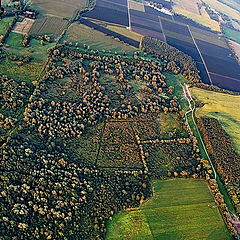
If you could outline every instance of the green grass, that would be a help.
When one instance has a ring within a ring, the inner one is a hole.
[[[9,35],[9,36],[6,41],[7,47],[8,52],[19,56],[29,56],[33,58],[37,61],[42,61],[46,60],[48,55],[48,51],[47,50],[52,47],[56,44],[55,42],[51,43],[44,43],[44,45],[41,45],[39,40],[33,39],[31,39],[29,45],[31,46],[29,47],[23,47],[22,44],[23,36],[24,35],[12,32]]]
[[[5,35],[6,32],[9,28],[9,26],[13,21],[15,17],[5,17],[7,18],[2,18],[4,19],[0,20],[0,35]]]
[[[131,46],[129,46],[113,38],[93,29],[86,26],[82,24],[74,23],[69,28],[66,33],[66,34],[62,40],[66,40],[70,42],[76,43],[77,42],[82,45],[84,44],[89,45],[91,49],[98,50],[103,50],[122,53],[125,52],[132,53],[136,51],[137,51],[137,49]]]
[[[17,81],[22,81],[31,82],[38,79],[37,78],[38,74],[40,73],[45,63],[41,61],[32,62],[25,64],[21,65],[23,66],[18,66],[16,63],[16,62],[11,61],[8,56],[0,61],[0,71],[2,74],[6,74],[8,77],[12,78]]]
[[[121,240],[119,239],[138,240],[152,239],[157,240],[173,240],[179,239],[189,240],[187,239],[201,240],[205,239],[212,240],[223,240],[232,239],[222,219],[218,209],[209,207],[210,206],[216,206],[212,196],[210,193],[204,180],[186,179],[170,179],[166,180],[158,180],[154,182],[155,195],[149,199],[136,211],[122,212],[115,215],[107,227],[107,240]]]
[[[220,123],[223,128],[229,135],[232,141],[237,152],[240,154],[240,134],[239,130],[240,126],[240,111],[237,111],[237,109],[240,109],[240,96],[235,96],[227,94],[219,93],[205,90],[196,88],[191,88],[191,92],[194,97],[200,102],[205,103],[203,107],[197,109],[196,114],[199,117],[212,117],[218,119]]]
[[[226,37],[238,43],[240,43],[240,32],[238,31],[236,31],[226,27],[223,27],[224,33]]]
[[[187,79],[186,79],[180,74],[176,75],[172,73],[164,72],[164,74],[166,77],[166,82],[168,86],[174,86],[174,95],[178,97],[179,102],[183,110],[184,109],[188,109],[188,103],[184,96],[182,86],[183,85],[187,83]]]

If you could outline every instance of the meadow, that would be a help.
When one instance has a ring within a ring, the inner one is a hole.
[[[240,125],[240,112],[236,110],[240,108],[240,96],[236,96],[220,93],[205,90],[196,88],[191,88],[191,92],[193,96],[197,98],[198,101],[205,103],[203,107],[197,109],[196,113],[198,117],[212,117],[218,119],[226,132],[229,134],[238,153],[240,153],[240,131],[239,133]]]
[[[70,0],[66,1],[50,0],[52,1],[44,0],[33,0],[32,3],[33,7],[41,12],[42,14],[50,16],[60,17],[65,18],[63,17],[68,17],[70,18],[74,15],[77,10],[81,10],[85,8],[87,3],[86,2],[88,1],[82,0]]]
[[[73,23],[69,28],[66,33],[66,35],[63,40],[71,41],[73,42],[77,42],[81,44],[85,44],[91,46],[91,49],[102,50],[107,50],[123,52],[131,52],[129,53],[136,51],[136,48],[129,46],[126,45],[121,42],[116,40],[111,37],[104,34],[98,31],[88,27],[82,24],[77,23]]]
[[[0,35],[5,35],[6,31],[9,29],[9,25],[13,22],[14,18],[15,17],[5,17],[7,18],[3,18],[0,22]]]
[[[114,216],[112,221],[109,221],[107,229],[107,240],[114,240],[127,239],[131,240],[144,239],[150,240],[155,239],[161,239],[168,240],[179,239],[186,240],[190,239],[201,240],[205,239],[212,240],[226,240],[231,238],[227,230],[212,196],[208,190],[205,180],[185,179],[169,179],[167,180],[157,180],[153,182],[154,192],[153,197],[147,200],[141,205],[139,209],[130,209],[127,211],[119,213]]]

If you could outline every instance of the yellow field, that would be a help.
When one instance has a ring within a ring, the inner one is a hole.
[[[221,124],[225,130],[230,136],[238,153],[240,153],[240,111],[239,112],[240,106],[240,96],[235,96],[227,94],[219,93],[214,92],[196,88],[190,88],[191,92],[197,99],[205,104],[204,106],[196,111],[197,116],[202,116],[213,117],[219,120]]]
[[[240,16],[239,12],[216,0],[204,0],[202,1],[206,3],[210,6],[218,11],[219,11],[235,19],[240,20]]]
[[[126,27],[115,24],[113,24],[97,20],[92,20],[91,18],[91,21],[100,25],[108,29],[123,35],[127,37],[140,42],[142,37],[143,37],[143,36],[137,33],[135,33],[131,31]]]
[[[212,20],[204,8],[201,9],[201,15],[194,13],[188,10],[187,11],[187,6],[181,5],[174,5],[173,8],[175,12],[175,13],[183,15],[186,17],[191,19],[215,31],[219,31],[220,33],[220,27],[217,21]],[[190,0],[192,1],[194,0]]]
[[[198,8],[197,2],[200,2],[197,0],[173,0],[174,4],[179,8],[182,8],[184,10],[191,12],[191,13],[200,15]]]
[[[113,38],[93,29],[86,26],[82,24],[76,23],[75,23],[71,25],[67,31],[66,36],[66,40],[68,41],[77,42],[83,44],[89,45],[91,49],[102,50],[108,50],[120,52],[132,52],[136,51],[136,48],[127,45],[117,40],[113,39]]]

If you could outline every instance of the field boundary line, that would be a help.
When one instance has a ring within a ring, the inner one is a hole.
[[[129,27],[128,25],[130,32],[131,30],[131,22],[130,9],[130,1],[128,0],[127,1],[128,15],[128,19],[129,25],[128,23]]]
[[[228,78],[233,80],[240,81],[240,79],[233,78],[228,76],[216,73],[212,72],[208,72],[211,74],[224,77]]]
[[[205,68],[206,68],[206,71],[210,81],[210,82],[213,87],[213,83],[207,67],[207,66],[203,57],[200,50],[197,45],[192,33],[190,28],[188,24],[187,27],[194,43],[194,44],[196,47],[201,58]]]
[[[164,32],[163,26],[162,23],[160,16],[158,16],[159,24],[161,28],[165,41],[165,43],[167,43],[166,36]]]

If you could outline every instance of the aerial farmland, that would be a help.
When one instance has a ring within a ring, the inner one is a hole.
[[[193,0],[189,1],[169,0],[63,0],[59,1],[51,0],[15,1],[2,1],[3,9],[0,21],[0,195],[0,239],[33,240],[38,239],[75,240],[126,240],[191,240],[209,239],[214,240],[233,240],[240,238],[240,135],[239,97],[240,89],[239,43],[239,4],[237,0]]]

